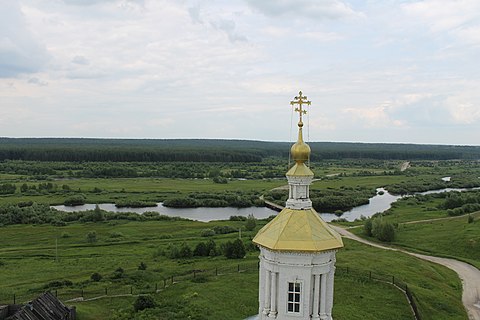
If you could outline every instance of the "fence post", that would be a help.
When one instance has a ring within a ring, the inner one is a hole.
[[[218,267],[216,267],[215,270],[215,275],[218,276]]]
[[[108,295],[108,291],[106,286],[105,288],[105,293],[106,297]]]
[[[193,270],[193,278],[196,278],[196,272],[197,271]]]
[[[166,287],[166,279],[163,280],[164,284],[164,290]]]
[[[14,292],[13,297],[13,304],[16,304],[16,295]]]
[[[395,284],[395,278],[396,277],[392,276],[392,284],[396,285]]]
[[[133,295],[133,286],[131,286],[130,289],[130,294]]]
[[[155,294],[158,290],[158,283],[155,283]]]
[[[371,281],[372,277],[372,271],[369,271],[369,278]]]
[[[55,293],[55,297],[58,297],[58,292],[56,288]]]
[[[237,272],[240,272],[240,264],[238,264],[237,267]]]
[[[172,274],[171,281],[173,285],[174,280],[174,276]]]
[[[349,267],[347,265],[346,270],[347,275],[349,272]]]
[[[84,298],[84,289],[81,289],[81,297]]]

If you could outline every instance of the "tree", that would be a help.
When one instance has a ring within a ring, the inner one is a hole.
[[[197,244],[193,252],[193,255],[196,256],[208,256],[209,254],[209,252],[207,246],[204,242],[201,242]]]
[[[364,231],[367,236],[371,237],[372,235],[372,219],[367,219],[366,221],[365,219],[364,226]]]
[[[393,224],[383,220],[382,218],[377,218],[373,220],[372,227],[372,235],[379,240],[385,242],[390,242],[394,240],[395,236],[395,229],[393,225]]]
[[[193,254],[191,249],[188,245],[188,244],[184,242],[181,246],[179,252],[179,256],[182,258],[187,258],[192,257]]]
[[[92,281],[97,282],[101,281],[102,277],[103,278],[100,274],[96,272],[97,273],[93,273],[90,278],[91,278]]]
[[[219,250],[217,250],[216,244],[214,240],[210,239],[211,240],[208,240],[206,245],[209,257],[210,256],[216,256],[220,255]]]
[[[469,224],[474,222],[474,216],[473,216],[469,214],[468,216],[468,220],[467,221]]]
[[[86,236],[87,240],[87,242],[92,243],[96,242],[97,240],[97,236],[96,231],[93,230],[93,231],[88,232]]]
[[[255,229],[256,225],[256,220],[253,214],[249,214],[245,224],[245,227],[247,231],[251,231]]]
[[[104,217],[103,210],[101,210],[98,204],[96,204],[92,214],[91,216],[91,220],[94,222],[99,222],[104,220]]]
[[[227,258],[232,259],[239,259],[244,257],[246,253],[245,245],[244,244],[240,239],[237,239],[233,242],[228,241],[225,245],[225,249],[224,254]]]
[[[152,296],[148,295],[141,295],[139,296],[138,296],[133,305],[135,312],[137,312],[148,308],[152,308],[155,307],[155,302]]]
[[[84,196],[80,194],[80,195],[71,196],[64,201],[64,205],[69,206],[85,205],[85,198]]]
[[[23,193],[27,191],[28,191],[28,185],[25,183],[23,183],[20,188],[20,191]]]
[[[124,273],[124,269],[120,267],[118,267],[114,272],[112,276],[113,279],[119,279],[123,277]]]

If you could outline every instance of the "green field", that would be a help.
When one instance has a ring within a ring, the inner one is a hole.
[[[206,258],[172,259],[156,254],[162,248],[166,248],[169,243],[187,243],[193,245],[206,239],[199,236],[201,230],[218,225],[242,226],[243,222],[224,221],[207,223],[189,221],[113,222],[98,223],[73,223],[64,227],[19,225],[3,227],[0,243],[0,255],[2,263],[0,277],[0,291],[4,301],[15,293],[20,301],[44,290],[44,286],[53,280],[71,280],[74,286],[58,289],[68,297],[78,296],[82,288],[88,293],[93,291],[101,294],[106,287],[113,291],[125,293],[131,284],[137,291],[151,291],[155,284],[161,284],[172,276],[197,270],[212,270],[216,267],[234,273],[238,264],[256,266],[258,253],[252,251],[243,260],[227,259],[222,256]],[[448,269],[395,252],[388,252],[346,240],[346,248],[338,253],[338,268],[349,267],[353,275],[342,275],[339,268],[336,298],[351,304],[351,309],[343,305],[335,308],[335,313],[339,319],[352,319],[356,309],[366,305],[377,315],[384,315],[384,319],[397,319],[400,311],[403,317],[410,317],[404,296],[387,285],[366,280],[365,275],[369,270],[389,278],[393,275],[409,285],[415,296],[425,319],[467,319],[461,303],[461,284],[455,274]],[[158,303],[168,309],[175,305],[185,305],[185,312],[208,310],[212,313],[207,319],[224,319],[224,310],[208,305],[220,289],[234,294],[243,304],[233,303],[225,308],[232,319],[239,319],[257,310],[257,271],[236,274],[234,282],[224,276],[214,277],[205,284],[191,283],[187,280],[166,289],[156,297]],[[79,304],[80,320],[96,318],[106,302]],[[87,242],[85,235],[90,230],[96,230],[98,241],[93,244]],[[125,270],[125,277],[119,280],[110,278],[118,266]],[[217,243],[236,238],[236,234],[214,236]],[[101,282],[89,281],[90,275],[95,272],[105,276]],[[178,302],[193,292],[199,293],[188,304]],[[246,244],[255,231],[242,233]],[[148,270],[136,270],[141,261],[147,264]],[[58,262],[56,258],[55,239],[58,239]],[[117,300],[111,300],[111,309],[117,308]],[[120,239],[110,237],[114,233],[123,235]],[[389,304],[385,304],[381,297],[388,297]],[[352,285],[358,287],[358,291],[350,289]],[[355,271],[363,277],[354,276]],[[364,319],[379,319],[374,316]]]
[[[243,242],[251,249],[244,259],[228,259],[223,256],[171,259],[164,254],[171,243],[178,245],[185,243],[194,248],[197,243],[210,239],[200,236],[202,230],[219,226],[243,227],[245,223],[240,221],[218,221],[206,223],[194,221],[143,221],[112,220],[100,222],[69,222],[63,227],[48,225],[8,225],[0,227],[0,301],[10,301],[15,293],[18,301],[25,301],[45,290],[52,281],[67,280],[73,284],[63,287],[50,286],[63,299],[78,297],[83,289],[87,298],[103,294],[106,287],[110,294],[152,292],[157,285],[162,290],[154,295],[157,305],[153,310],[132,314],[133,297],[106,298],[87,302],[75,302],[80,320],[99,319],[242,319],[257,312],[258,276],[256,269],[259,254],[250,247],[251,239],[265,221],[259,221],[256,230],[242,233]],[[346,247],[338,253],[334,315],[334,319],[411,319],[412,315],[404,295],[390,284],[368,279],[369,272],[387,282],[394,276],[397,281],[407,284],[413,293],[423,319],[467,319],[461,300],[461,284],[456,274],[449,269],[397,252],[386,251],[345,240]],[[0,172],[0,183],[14,183],[18,190],[13,194],[0,195],[0,204],[18,203],[29,201],[52,204],[60,204],[73,195],[84,194],[87,203],[115,202],[121,200],[162,201],[195,193],[225,194],[230,192],[247,193],[260,196],[271,189],[286,185],[286,180],[273,178],[241,180],[229,177],[227,183],[214,183],[212,178],[189,179],[146,177],[116,178],[58,177],[68,175],[70,163],[52,163],[59,171],[51,175],[17,174],[10,172]],[[480,242],[479,213],[474,223],[467,224],[467,217],[417,224],[403,224],[404,222],[447,217],[447,211],[441,207],[443,199],[420,200],[416,198],[409,198],[397,202],[383,219],[398,225],[394,244],[416,251],[435,255],[455,257],[480,267]],[[479,164],[471,162],[415,162],[405,173],[394,172],[401,161],[348,161],[325,161],[314,164],[313,169],[319,179],[312,184],[312,190],[326,190],[341,191],[348,195],[348,190],[394,186],[398,188],[420,188],[428,186],[447,175],[478,175]],[[279,169],[280,165],[235,163],[235,170],[256,170],[255,175],[262,176]],[[152,164],[107,163],[114,168],[136,168],[138,174],[143,169],[156,169]],[[31,190],[20,192],[21,185],[33,186],[42,183],[57,184],[55,190]],[[191,270],[210,270],[204,282],[192,281]],[[236,239],[237,233],[212,236],[217,245]],[[199,164],[207,177],[216,164]],[[89,243],[86,236],[89,231],[96,231],[97,242]],[[97,271],[104,277],[100,282],[90,281],[90,276]],[[220,171],[223,176],[233,173],[224,162]],[[126,271],[121,278],[114,279],[115,270],[120,267]],[[137,270],[142,261],[148,266],[147,270]],[[28,163],[13,163],[12,166],[28,166]],[[217,277],[211,271],[216,269],[221,271]],[[43,170],[49,166],[44,163],[38,167]],[[171,276],[176,276],[175,284],[171,284]],[[351,229],[356,233],[362,233],[360,229]],[[243,272],[236,272],[240,264]],[[79,162],[71,166],[84,166]],[[61,189],[65,184],[69,191]],[[164,279],[167,287],[163,289]]]
[[[467,223],[467,216],[456,217],[445,220],[408,224],[400,224],[396,232],[395,240],[391,243],[400,246],[412,251],[415,251],[430,255],[438,256],[449,257],[464,261],[480,268],[480,211],[471,215],[475,218],[473,223]],[[363,236],[362,229],[352,229],[353,232]]]

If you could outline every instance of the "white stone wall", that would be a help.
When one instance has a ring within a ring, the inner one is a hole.
[[[261,247],[260,260],[259,305],[259,315],[262,320],[272,319],[285,320],[313,319],[332,320],[331,312],[333,305],[333,287],[335,266],[335,257],[336,251],[331,251],[316,253],[280,252],[275,252]],[[288,291],[288,282],[297,282],[301,283],[301,304],[300,313],[290,313],[287,311]]]
[[[309,209],[312,207],[312,203],[309,197],[309,187],[312,181],[313,177],[305,177],[291,176],[287,176],[289,187],[289,197],[286,203],[286,208],[297,209]]]

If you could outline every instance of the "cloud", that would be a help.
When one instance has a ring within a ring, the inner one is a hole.
[[[89,64],[89,60],[83,56],[76,56],[72,58],[71,62],[75,64],[83,65],[87,65]]]
[[[401,122],[396,122],[390,118],[387,112],[387,106],[383,105],[374,107],[352,108],[345,108],[342,112],[346,115],[352,119],[356,121],[360,121],[364,127],[369,128],[380,127],[384,128],[395,124],[401,124]]]
[[[480,96],[475,89],[471,90],[466,90],[460,93],[452,95],[445,99],[444,104],[445,107],[448,111],[450,113],[451,119],[455,124],[466,125],[474,124],[480,122]]]
[[[447,0],[427,0],[417,2],[402,4],[402,9],[408,16],[413,17],[426,26],[431,33],[438,34],[442,36],[446,35],[451,36],[455,39],[467,44],[480,45],[480,1],[476,0],[459,0],[455,1]]]
[[[275,17],[286,16],[296,16],[305,17],[317,20],[320,19],[337,19],[358,16],[359,14],[355,12],[352,8],[343,2],[338,0],[324,0],[322,1],[314,0],[247,0],[245,1],[253,8],[267,16]]]
[[[48,82],[38,79],[40,78],[35,77],[28,79],[28,83],[33,84],[40,86],[47,86],[48,84]]]
[[[44,67],[48,60],[49,56],[44,46],[35,40],[31,32],[25,22],[25,18],[21,11],[20,4],[16,1],[3,1],[0,13],[0,78],[13,77],[26,73],[34,73],[39,71]]]
[[[230,42],[234,42],[239,41],[246,42],[247,40],[246,36],[241,35],[236,32],[236,25],[234,21],[225,19],[221,19],[215,22],[211,22],[211,24],[214,28],[222,31],[226,33]]]
[[[107,3],[111,3],[119,0],[63,0],[66,4],[71,5],[88,6],[98,4]]]
[[[402,4],[402,7],[405,12],[410,15],[420,19],[421,22],[426,23],[432,32],[441,32],[448,31],[459,28],[472,21],[479,18],[480,2],[477,0],[459,0],[455,1],[447,0],[425,0]]]
[[[200,16],[200,7],[198,6],[193,6],[195,7],[190,7],[187,9],[191,19],[193,23],[203,24],[203,22]]]

